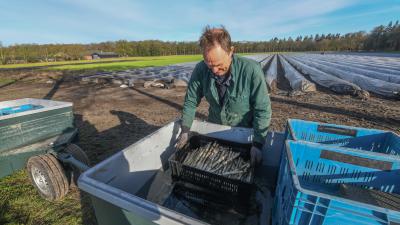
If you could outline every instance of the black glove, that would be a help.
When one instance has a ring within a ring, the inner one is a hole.
[[[188,142],[189,140],[190,128],[189,128],[182,126],[181,128],[181,132],[177,139],[177,141],[175,145],[175,148],[179,150],[183,148]]]
[[[262,155],[261,148],[262,150],[262,145],[256,145],[254,143],[250,150],[250,162],[252,167],[254,167],[258,165],[262,162]]]

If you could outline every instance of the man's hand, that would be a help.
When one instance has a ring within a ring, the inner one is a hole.
[[[251,166],[254,167],[260,164],[262,160],[262,153],[260,149],[258,147],[252,146],[250,150],[250,158]]]
[[[179,150],[181,149],[188,143],[190,135],[190,128],[189,128],[185,126],[181,125],[181,132],[177,139],[177,141],[175,145],[175,148]]]
[[[175,148],[179,150],[181,149],[188,143],[189,139],[189,132],[181,132],[178,138],[177,137],[177,141],[175,145]]]

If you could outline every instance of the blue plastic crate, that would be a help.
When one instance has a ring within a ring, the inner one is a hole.
[[[400,158],[396,156],[391,156],[356,150],[347,149],[342,147],[323,145],[300,141],[286,141],[285,153],[281,164],[279,181],[275,197],[276,201],[274,208],[273,224],[324,225],[332,225],[391,224],[400,224],[400,211],[396,208],[367,203],[368,198],[362,195],[362,200],[346,196],[342,194],[343,187],[352,187],[361,192],[374,190],[393,204],[400,204],[400,198],[396,195],[389,196],[389,193],[400,194]]]
[[[395,155],[400,155],[400,137],[392,132],[374,129],[369,129],[349,126],[330,124],[294,119],[289,119],[287,123],[286,134],[286,139],[298,141],[298,140],[312,142],[329,145],[341,146],[349,148],[358,149],[380,153]]]
[[[40,105],[26,104],[24,105],[16,106],[12,107],[2,108],[0,110],[0,116],[8,115],[23,112],[42,108],[44,107]]]

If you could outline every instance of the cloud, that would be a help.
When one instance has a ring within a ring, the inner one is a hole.
[[[298,31],[306,27],[315,25],[321,22],[326,14],[336,11],[354,3],[350,1],[324,1],[308,0],[306,1],[281,1],[274,4],[263,9],[264,13],[259,13],[253,18],[248,21],[244,21],[240,24],[236,24],[235,29],[241,33],[251,35],[254,31],[256,38],[262,38],[262,36],[275,35],[280,35],[293,32]],[[251,25],[246,27],[246,23]]]
[[[231,29],[236,32],[247,35],[251,35],[255,33],[261,34],[266,32],[260,31],[265,28],[269,30],[272,28],[287,32],[296,28],[295,23],[310,24],[310,21],[315,21],[317,17],[340,9],[353,4],[355,1],[344,0],[328,1],[313,0],[293,1],[289,0],[279,1],[252,1],[244,3],[238,0],[224,1],[211,1],[200,4],[196,1],[174,1],[170,2],[148,1],[146,4],[122,0],[112,6],[105,2],[99,3],[99,1],[91,0],[83,1],[73,0],[67,2],[78,7],[82,7],[91,12],[96,14],[100,17],[114,20],[115,28],[108,28],[119,31],[128,24],[134,24],[135,26],[143,28],[144,36],[153,30],[166,31],[173,29],[178,31],[182,29],[189,30],[194,28],[198,29],[207,24],[224,24]]]

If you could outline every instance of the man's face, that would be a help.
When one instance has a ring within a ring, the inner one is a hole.
[[[233,50],[233,46],[230,52],[226,52],[221,46],[217,45],[205,51],[203,55],[204,61],[207,65],[210,70],[216,75],[218,76],[222,76],[226,74],[229,70],[232,59]]]

